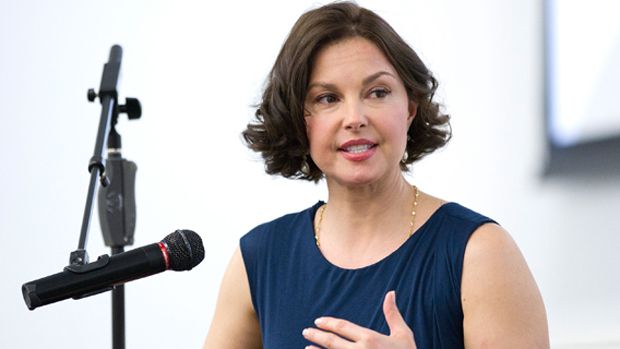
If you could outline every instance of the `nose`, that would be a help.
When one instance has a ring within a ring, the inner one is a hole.
[[[348,130],[355,131],[367,126],[368,122],[362,103],[358,101],[352,101],[347,103],[344,112],[343,124],[344,128]]]

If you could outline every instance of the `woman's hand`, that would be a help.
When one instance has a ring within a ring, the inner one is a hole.
[[[389,336],[384,335],[375,331],[362,327],[345,320],[331,317],[322,317],[317,319],[315,323],[318,328],[308,328],[303,330],[303,336],[308,340],[325,348],[332,349],[351,349],[355,348],[378,349],[384,348],[397,349],[416,349],[414,334],[402,317],[397,307],[395,297],[395,292],[391,291],[386,294],[383,305],[383,310],[390,332]],[[315,346],[309,346],[305,349],[319,349]]]

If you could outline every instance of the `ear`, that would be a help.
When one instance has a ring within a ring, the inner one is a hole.
[[[412,100],[409,101],[409,106],[408,110],[409,112],[409,116],[407,117],[408,127],[410,127],[412,122],[415,117],[417,113],[417,111],[418,103]]]

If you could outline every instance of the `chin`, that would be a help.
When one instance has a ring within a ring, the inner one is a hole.
[[[328,180],[330,179],[337,183],[338,185],[348,187],[359,187],[368,185],[379,182],[382,177],[375,174],[370,173],[367,171],[361,171],[358,173],[351,173],[344,175],[339,175],[327,176]]]

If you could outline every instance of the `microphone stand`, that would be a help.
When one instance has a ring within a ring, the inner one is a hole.
[[[124,246],[133,244],[136,219],[135,190],[135,175],[138,168],[134,162],[122,158],[121,151],[121,137],[114,127],[117,121],[114,117],[108,139],[108,158],[105,163],[110,179],[110,185],[99,188],[98,201],[99,216],[102,232],[106,246],[111,247],[111,255],[124,252]],[[113,349],[125,349],[125,316],[124,285],[118,285],[112,289],[112,319]],[[126,106],[129,119],[140,118],[140,106],[136,99],[127,98]]]
[[[120,157],[120,137],[115,129],[119,113],[127,113],[130,119],[138,119],[142,113],[139,101],[134,98],[126,98],[126,105],[118,105],[118,98],[117,85],[119,77],[122,57],[122,49],[118,44],[111,47],[108,61],[104,66],[99,92],[97,93],[92,89],[88,89],[88,100],[92,102],[99,98],[102,108],[94,152],[89,162],[88,169],[90,173],[90,178],[77,251],[71,252],[69,264],[67,268],[75,272],[84,272],[93,267],[88,265],[88,255],[85,249],[98,176],[102,187],[99,194],[99,205],[101,214],[102,201],[108,203],[105,198],[116,195],[118,205],[103,211],[112,211],[111,215],[107,216],[108,220],[100,219],[106,245],[111,246],[113,255],[122,252],[124,246],[133,243],[133,230],[135,226],[135,204],[133,191],[129,195],[125,188],[133,190],[136,166]],[[113,287],[112,304],[113,349],[125,349],[124,319],[124,287]],[[103,147],[106,142],[108,146],[109,159],[103,164]],[[123,170],[127,167],[127,186],[124,185]],[[109,148],[118,146],[118,154],[112,154]],[[127,215],[125,209],[127,202],[133,210]],[[102,192],[107,194],[102,200]],[[110,170],[106,173],[106,165]],[[119,225],[124,229],[118,230]],[[113,209],[120,207],[120,211]],[[123,217],[130,217],[120,221]],[[117,191],[120,185],[121,191]]]

